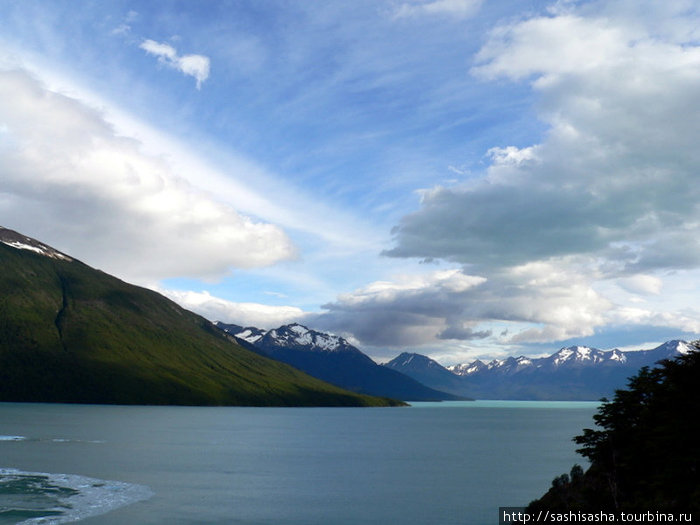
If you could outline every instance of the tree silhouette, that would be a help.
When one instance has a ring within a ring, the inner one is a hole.
[[[530,509],[601,511],[606,510],[700,512],[700,352],[694,351],[674,359],[660,362],[657,368],[644,367],[628,381],[628,390],[617,390],[612,401],[605,400],[593,418],[598,428],[585,430],[573,440],[581,446],[577,452],[592,462],[585,474],[580,466],[575,466],[569,475],[564,474],[555,479],[548,493],[530,504]],[[694,342],[695,347],[700,349],[700,342]]]

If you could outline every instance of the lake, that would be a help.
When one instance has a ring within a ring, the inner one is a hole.
[[[569,470],[575,462],[587,466],[570,439],[592,424],[598,402],[526,402],[478,401],[472,402],[416,403],[407,408],[259,408],[237,407],[152,407],[0,403],[0,523],[65,523],[84,517],[83,524],[273,524],[277,525],[436,524],[484,525],[498,523],[498,506],[522,506],[547,491],[553,478]]]

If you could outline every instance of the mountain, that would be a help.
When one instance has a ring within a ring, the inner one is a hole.
[[[382,367],[343,338],[337,336],[316,331],[296,323],[282,326],[276,329],[268,331],[250,327],[242,327],[234,324],[216,323],[219,328],[252,346],[261,354],[291,365],[313,376],[351,391],[377,396],[416,401],[461,399],[462,396],[442,392],[428,387],[402,373]]]
[[[0,228],[0,397],[0,401],[58,402],[132,404],[232,405],[383,405],[396,403],[351,393],[313,378],[293,368],[246,350],[208,321],[150,290],[131,285],[93,268],[45,244],[8,229]]]
[[[443,391],[465,396],[469,395],[466,386],[461,378],[429,357],[414,353],[403,352],[395,358],[383,365],[386,368],[394,370],[413,378],[421,383]],[[434,385],[440,385],[438,388]]]
[[[652,366],[659,361],[688,353],[695,347],[683,341],[676,340],[667,342],[652,350],[630,351],[624,352],[616,349],[607,351],[581,346],[564,347],[550,356],[539,358],[520,356],[485,363],[479,360],[446,368],[426,357],[418,354],[402,354],[383,366],[402,372],[431,387],[459,395],[472,395],[481,399],[582,400],[595,400],[612,395],[615,390],[624,386],[626,379],[644,366]]]

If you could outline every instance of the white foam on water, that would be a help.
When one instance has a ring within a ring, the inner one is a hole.
[[[92,478],[73,474],[58,474],[34,472],[27,472],[9,468],[0,468],[0,488],[3,481],[15,481],[25,479],[41,479],[47,494],[51,496],[54,502],[51,508],[40,509],[48,514],[53,512],[61,514],[32,518],[19,522],[24,525],[54,525],[73,522],[83,519],[103,514],[124,506],[148,499],[154,495],[149,487],[136,484]],[[27,499],[31,500],[33,494],[28,494]]]
[[[5,442],[14,441],[50,441],[56,443],[85,443],[100,444],[107,442],[103,440],[83,440],[67,438],[29,438],[25,436],[17,435],[0,435],[0,442],[7,441]]]

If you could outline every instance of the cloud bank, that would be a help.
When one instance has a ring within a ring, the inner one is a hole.
[[[301,308],[289,306],[273,306],[248,302],[234,302],[213,296],[207,291],[198,292],[190,291],[171,290],[162,288],[156,288],[157,291],[184,307],[199,314],[212,321],[221,321],[225,323],[232,323],[244,326],[252,326],[267,329],[272,329],[294,321],[303,321],[307,315]]]
[[[181,276],[215,278],[225,275],[232,268],[249,268],[269,265],[295,256],[295,249],[285,233],[274,225],[255,222],[201,191],[173,170],[165,159],[146,154],[137,140],[117,135],[100,113],[75,99],[49,90],[24,71],[0,71],[0,162],[3,174],[0,180],[0,224],[39,238],[93,265],[120,276],[141,282]],[[196,180],[196,173],[188,173],[189,180]]]

